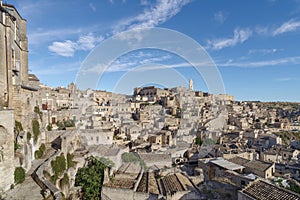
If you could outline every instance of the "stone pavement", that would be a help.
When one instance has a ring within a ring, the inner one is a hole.
[[[24,182],[21,184],[15,186],[14,189],[10,190],[3,196],[5,200],[40,200],[44,199],[42,195],[41,194],[41,189],[32,178],[31,175],[37,167],[39,167],[48,157],[54,153],[54,149],[48,149],[47,154],[44,159],[35,160],[32,162],[32,166],[30,170],[26,173],[26,177]]]

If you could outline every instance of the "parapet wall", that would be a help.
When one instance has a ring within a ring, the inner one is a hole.
[[[45,178],[43,172],[47,167],[50,163],[52,159],[56,158],[56,157],[62,152],[58,151],[55,153],[48,159],[37,168],[32,175],[32,177],[39,186],[40,186],[42,190],[49,190],[50,192],[53,196],[55,200],[62,200],[62,194],[60,190],[53,184],[48,180]]]

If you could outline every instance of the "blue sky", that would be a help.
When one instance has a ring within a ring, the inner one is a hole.
[[[92,0],[88,1],[78,0],[54,0],[50,1],[42,0],[6,0],[7,3],[15,5],[19,12],[27,21],[27,30],[29,41],[29,65],[30,73],[35,73],[44,84],[51,86],[65,86],[75,80],[78,71],[82,63],[93,49],[112,36],[126,30],[143,27],[159,27],[171,29],[183,33],[196,41],[206,50],[217,66],[223,79],[226,93],[233,95],[238,100],[285,101],[300,101],[300,53],[299,49],[300,41],[300,0],[230,0],[226,1],[218,0],[185,0],[181,1],[169,0],[156,1],[138,0]],[[187,79],[193,78],[195,89],[204,91],[208,90],[205,83],[182,58],[171,53],[158,50],[143,49],[129,53],[117,59],[106,73],[98,87],[100,89],[113,90],[112,83],[118,81],[124,74],[140,65],[155,64],[167,66],[175,70]],[[128,88],[127,94],[133,89]]]

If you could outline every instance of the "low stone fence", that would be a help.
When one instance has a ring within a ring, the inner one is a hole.
[[[58,151],[53,154],[40,165],[31,175],[35,182],[40,186],[42,190],[46,191],[48,190],[53,196],[55,200],[62,200],[62,194],[60,190],[53,184],[48,180],[45,178],[43,172],[50,163],[52,159],[56,158],[56,157],[62,152]]]

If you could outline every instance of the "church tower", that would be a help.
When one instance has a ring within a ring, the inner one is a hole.
[[[189,81],[189,90],[192,91],[193,91],[193,80],[191,78]]]

